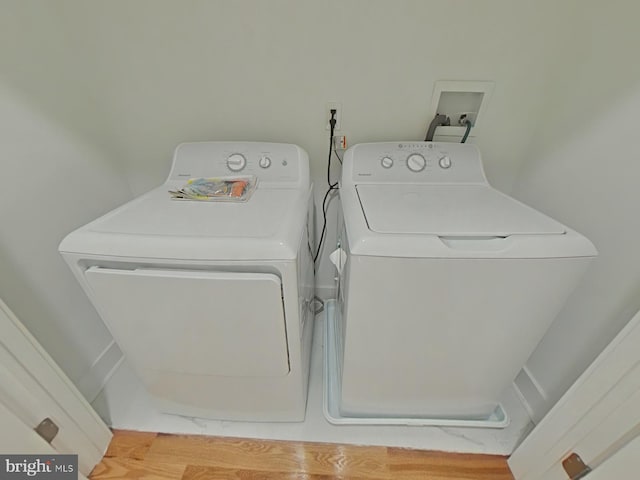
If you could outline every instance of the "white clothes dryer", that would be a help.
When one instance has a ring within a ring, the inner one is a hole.
[[[516,376],[576,286],[597,250],[586,237],[491,187],[485,176],[479,151],[474,145],[424,142],[392,142],[355,145],[345,153],[340,192],[344,221],[338,251],[332,255],[340,269],[335,344],[340,414],[345,417],[391,417],[461,419],[487,419],[496,409],[501,394]]]
[[[253,421],[303,421],[305,413],[314,313],[313,206],[307,153],[295,145],[245,142],[183,143],[176,148],[169,177],[162,185],[69,234],[58,248],[161,412],[217,419]],[[237,175],[256,175],[258,184],[247,202],[180,201],[172,199],[168,191],[180,189],[189,178]]]

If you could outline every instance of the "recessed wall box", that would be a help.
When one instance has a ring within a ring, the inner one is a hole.
[[[434,141],[440,141],[459,142],[467,128],[459,124],[460,116],[465,114],[472,119],[472,128],[469,135],[470,139],[476,137],[483,124],[485,111],[494,89],[494,82],[488,81],[439,81],[435,82],[428,118],[429,122],[437,113],[447,115],[450,119],[450,126],[439,126],[435,132]]]

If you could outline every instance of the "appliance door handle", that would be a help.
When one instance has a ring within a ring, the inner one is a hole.
[[[484,237],[472,236],[467,237],[459,236],[438,236],[439,240],[449,249],[463,251],[479,251],[484,252],[501,251],[507,249],[512,243],[512,238],[509,236],[504,237],[500,236],[482,236]]]

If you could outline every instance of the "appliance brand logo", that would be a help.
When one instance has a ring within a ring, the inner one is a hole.
[[[0,455],[0,480],[9,479],[16,480],[21,479],[44,478],[52,480],[64,480],[77,479],[78,465],[78,455]]]

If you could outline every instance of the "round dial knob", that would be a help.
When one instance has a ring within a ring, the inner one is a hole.
[[[236,153],[231,155],[227,159],[227,165],[229,169],[235,172],[242,170],[246,165],[246,158],[242,154]]]
[[[439,166],[444,169],[447,169],[451,167],[451,158],[446,155],[439,159]]]
[[[268,168],[271,164],[271,159],[267,156],[262,156],[259,161],[259,166],[262,168]]]
[[[393,159],[389,157],[384,157],[383,159],[382,157],[381,163],[382,167],[387,168],[391,168],[393,165]]]
[[[407,161],[407,166],[411,171],[416,172],[422,171],[426,166],[426,161],[424,157],[420,154],[415,153],[408,156]]]

